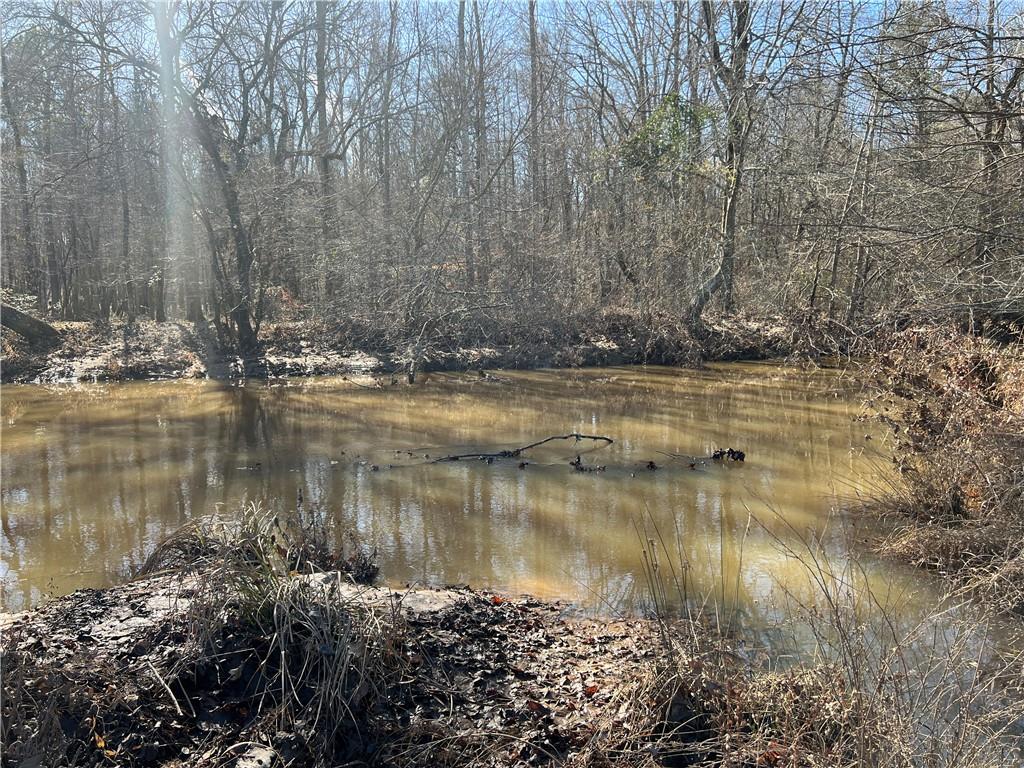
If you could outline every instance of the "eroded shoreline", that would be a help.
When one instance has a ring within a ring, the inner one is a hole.
[[[793,354],[818,355],[814,329],[777,321],[736,318],[712,323],[708,337],[698,342],[680,324],[653,325],[630,318],[606,319],[591,330],[563,336],[537,331],[493,339],[467,339],[426,344],[421,348],[414,343],[379,340],[333,331],[316,322],[281,323],[267,328],[258,354],[246,360],[220,347],[208,328],[181,321],[157,323],[151,321],[94,323],[76,322],[54,323],[62,335],[59,345],[49,349],[30,346],[15,334],[3,330],[4,355],[0,374],[4,383],[44,383],[192,378],[274,378],[321,375],[348,375],[389,380],[407,380],[411,365],[415,372],[579,367],[642,364],[697,366],[705,361],[754,360],[785,357]]]

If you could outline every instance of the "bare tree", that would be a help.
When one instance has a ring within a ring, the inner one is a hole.
[[[316,316],[367,329],[391,344],[452,334],[461,343],[514,338],[526,316],[532,327],[579,331],[625,312],[653,325],[669,316],[701,333],[714,311],[785,315],[837,329],[870,324],[881,312],[1005,311],[1024,297],[1024,156],[1022,15],[1012,3],[867,5],[859,0],[769,3],[723,0],[545,4],[471,0],[454,5],[339,2],[257,3],[9,2],[2,8],[3,268],[5,303],[72,320],[115,317],[211,319],[225,345],[247,356],[258,350],[263,321]],[[516,318],[485,307],[517,307]]]

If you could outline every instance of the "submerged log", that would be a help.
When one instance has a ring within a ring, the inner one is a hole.
[[[29,343],[44,345],[55,344],[61,337],[60,331],[44,321],[35,318],[8,305],[4,304],[0,306],[0,324],[24,337]]]

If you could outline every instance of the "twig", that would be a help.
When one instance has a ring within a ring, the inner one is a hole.
[[[368,389],[372,390],[377,388],[376,386],[366,385],[356,381],[348,375],[344,375],[340,378],[345,381],[356,386],[364,389]]]
[[[172,690],[164,680],[151,662],[146,658],[146,662],[150,669],[156,677],[158,681],[166,691],[171,699],[179,716],[183,715],[183,712]]]
[[[658,454],[674,459],[682,460],[691,462],[698,461],[704,461],[709,457],[703,457],[693,456],[662,451],[657,451]]]
[[[577,442],[584,440],[602,441],[607,445],[613,444],[614,440],[606,436],[594,435],[586,435],[578,433],[571,433],[566,435],[551,436],[530,444],[516,448],[489,453],[485,452],[451,455],[438,458],[430,463],[438,463],[450,461],[456,461],[468,458],[492,459],[497,458],[516,458],[526,451],[552,441],[573,439]]]

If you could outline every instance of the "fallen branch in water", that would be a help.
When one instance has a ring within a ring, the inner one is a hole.
[[[581,456],[577,455],[575,459],[569,463],[576,472],[604,472],[606,468],[604,465],[588,466],[583,465]]]
[[[662,451],[658,451],[659,454],[668,457],[673,460],[684,462],[692,469],[696,469],[697,465],[704,466],[706,463],[707,457],[699,457]]]
[[[444,456],[436,459],[430,463],[438,463],[468,459],[492,460],[499,458],[517,458],[524,452],[552,441],[574,439],[577,443],[583,440],[603,441],[608,446],[615,441],[607,436],[593,435],[586,435],[578,433],[569,433],[571,434],[550,436],[530,444],[512,449],[503,450],[496,452],[484,452],[460,454]]]
[[[745,452],[739,450],[735,450],[731,447],[727,449],[719,449],[714,452],[711,457],[712,460],[719,460],[728,459],[734,461],[743,462],[745,459]]]
[[[739,462],[745,462],[745,452],[730,448],[726,449],[717,449],[709,456],[701,457],[658,451],[658,453],[669,458],[687,463],[692,470],[698,465],[704,465],[708,461],[720,461],[726,459]]]

